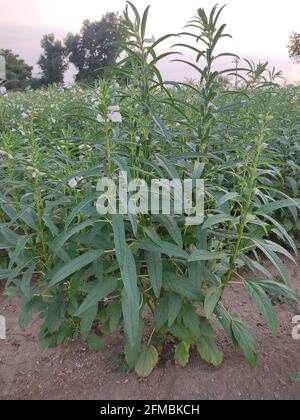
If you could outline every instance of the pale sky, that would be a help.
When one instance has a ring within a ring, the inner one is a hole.
[[[227,6],[221,19],[224,23],[228,24],[227,31],[232,35],[234,39],[224,41],[222,47],[226,51],[231,52],[256,61],[266,61],[282,70],[289,81],[300,81],[300,67],[292,63],[288,56],[287,47],[289,37],[293,31],[300,32],[300,0],[226,0]],[[97,20],[108,11],[121,11],[125,5],[125,0],[0,0],[0,48],[9,48],[22,56],[29,64],[34,65],[39,58],[40,50],[39,44],[43,34],[54,32],[57,37],[62,38],[69,32],[78,32],[84,19]],[[153,35],[157,38],[167,33],[179,33],[188,20],[195,15],[197,8],[202,7],[211,8],[218,0],[132,0],[141,11],[150,3],[149,27],[148,32],[149,37]],[[182,79],[193,76],[190,70],[181,65],[164,63],[160,69],[166,78]]]

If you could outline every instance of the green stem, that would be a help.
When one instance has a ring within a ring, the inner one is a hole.
[[[250,172],[250,176],[248,192],[244,209],[241,216],[241,222],[239,227],[238,236],[234,251],[230,259],[230,263],[229,270],[223,285],[223,291],[228,286],[231,281],[233,276],[236,263],[240,250],[244,234],[247,224],[247,220],[251,205],[254,195],[257,178],[257,172],[264,136],[263,127],[261,127],[259,134],[257,138],[255,152]]]

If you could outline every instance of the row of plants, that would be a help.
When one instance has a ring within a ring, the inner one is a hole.
[[[191,350],[195,347],[201,359],[215,366],[223,363],[223,354],[216,344],[216,332],[222,327],[234,346],[241,350],[252,367],[256,364],[258,349],[255,333],[240,317],[228,311],[222,299],[233,283],[246,290],[273,334],[277,335],[278,323],[272,302],[276,299],[297,303],[300,299],[291,288],[282,256],[295,262],[299,242],[300,174],[300,91],[298,86],[281,87],[275,83],[280,74],[268,69],[268,63],[256,65],[246,59],[239,69],[218,70],[217,60],[236,58],[234,54],[219,52],[219,41],[226,36],[226,25],[220,23],[222,8],[214,7],[209,14],[201,8],[181,34],[176,34],[172,51],[160,53],[163,42],[173,39],[171,33],[157,40],[146,39],[149,8],[142,15],[129,1],[122,18],[127,41],[122,58],[114,71],[114,81],[98,81],[95,86],[83,91],[78,85],[68,89],[54,87],[37,92],[9,94],[0,98],[0,278],[4,284],[4,293],[10,297],[18,296],[21,302],[20,325],[25,329],[37,312],[42,320],[39,338],[42,348],[66,345],[81,338],[96,350],[104,348],[103,336],[124,331],[124,353],[127,365],[144,378],[157,366],[160,349],[171,342],[176,363],[183,367],[188,364]],[[127,172],[128,180],[138,177],[145,179],[203,179],[205,183],[205,218],[202,224],[194,226],[185,225],[183,218],[176,215],[99,215],[95,207],[98,179],[107,176],[117,181],[120,171]],[[164,59],[180,61],[183,67],[192,66],[199,74],[199,81],[176,82],[163,80],[157,65]],[[188,63],[180,53],[187,49],[195,54],[194,60]],[[239,83],[234,87],[224,82],[224,77],[238,77]]]

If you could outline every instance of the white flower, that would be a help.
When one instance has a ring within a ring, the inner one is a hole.
[[[105,120],[103,116],[99,114],[98,114],[96,118],[99,123],[104,123],[102,122],[109,121],[119,123],[123,122],[122,121],[122,116],[119,111],[120,111],[120,109],[118,105],[113,105],[108,107],[108,112],[107,120]]]
[[[3,86],[1,86],[0,89],[0,96],[1,96],[5,95],[7,91],[5,87]]]
[[[113,112],[108,114],[108,118],[111,122],[122,123],[122,114],[121,116],[120,112]]]
[[[76,186],[77,186],[79,182],[83,180],[83,177],[79,176],[77,176],[75,177],[70,180],[69,179],[68,185],[72,188],[76,188]]]
[[[120,107],[117,105],[111,105],[113,106],[109,106],[108,109],[109,113],[121,112],[120,111]]]
[[[148,38],[144,39],[145,44],[146,43],[150,43],[151,44],[155,42],[155,38],[153,34],[152,37],[153,38]]]
[[[46,175],[47,174],[39,171],[40,170],[35,169],[32,174],[32,178],[35,178],[39,176],[41,177]]]
[[[76,187],[78,183],[76,179],[77,178],[71,178],[73,179],[69,180],[68,185],[72,188],[76,188]]]
[[[98,114],[96,118],[96,120],[100,123],[104,123],[105,121],[105,120],[102,115]]]
[[[89,145],[83,144],[79,146],[79,150],[81,151],[86,149],[88,151],[92,151],[92,147]]]

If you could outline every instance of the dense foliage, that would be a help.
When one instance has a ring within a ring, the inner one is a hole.
[[[43,49],[43,53],[40,57],[38,64],[42,71],[41,85],[60,84],[64,84],[64,74],[68,67],[68,64],[66,58],[66,51],[61,42],[55,38],[54,34],[49,34],[43,36],[41,43],[41,48]]]
[[[290,41],[288,47],[289,55],[295,62],[299,62],[300,58],[300,34],[294,32],[292,36],[290,37]]]
[[[6,49],[0,49],[0,56],[5,57],[6,67],[6,83],[5,85],[7,90],[19,89],[28,86],[30,80],[32,75],[33,68],[27,64],[26,64],[24,60],[19,57],[19,55],[15,54],[10,50]]]
[[[93,21],[85,20],[81,29],[80,34],[68,34],[65,40],[66,49],[68,53],[70,63],[75,66],[77,71],[76,78],[77,82],[91,83],[100,77],[108,77],[111,73],[111,67],[115,64],[120,52],[120,45],[117,43],[123,39],[119,17],[114,13],[108,13],[99,21]]]
[[[163,82],[156,64],[168,54],[156,55],[157,46],[171,35],[156,41],[146,39],[148,8],[142,17],[130,3],[122,18],[130,41],[125,46],[126,58],[120,62],[115,74],[129,80],[125,88],[114,82],[99,81],[94,88],[83,90],[77,86],[65,90],[55,87],[37,92],[9,94],[0,98],[0,274],[7,296],[20,296],[22,307],[19,324],[25,329],[36,311],[43,321],[39,337],[42,347],[58,346],[81,338],[94,348],[102,349],[102,336],[124,328],[126,363],[141,376],[147,376],[156,365],[162,345],[173,343],[175,361],[182,366],[188,365],[191,347],[195,347],[202,359],[215,366],[222,364],[223,356],[215,341],[216,329],[223,328],[233,345],[241,349],[250,365],[256,365],[257,345],[254,331],[224,306],[222,297],[233,282],[247,292],[273,333],[277,332],[278,323],[272,302],[278,298],[291,302],[299,300],[290,287],[288,275],[281,256],[294,260],[300,225],[299,211],[300,205],[300,88],[294,86],[280,87],[274,83],[275,73],[267,71],[266,66],[245,62],[245,68],[239,70],[240,85],[234,89],[219,82],[221,77],[229,77],[233,70],[215,71],[215,62],[224,55],[215,52],[219,39],[225,35],[225,25],[219,25],[220,11],[216,6],[208,16],[202,8],[186,29],[189,37],[199,42],[189,45],[177,43],[176,49],[192,48],[196,56],[196,64],[183,62],[182,66],[191,65],[200,73],[200,83]],[[105,174],[117,179],[119,170],[126,171],[129,178],[205,179],[205,222],[198,226],[186,226],[181,218],[175,215],[99,216],[95,208],[97,180]],[[105,119],[113,106],[118,115],[117,119]],[[275,267],[277,274],[273,275],[266,261]]]

